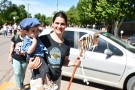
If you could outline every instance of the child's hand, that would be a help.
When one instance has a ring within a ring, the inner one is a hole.
[[[37,40],[34,36],[32,39],[32,42],[37,42]]]

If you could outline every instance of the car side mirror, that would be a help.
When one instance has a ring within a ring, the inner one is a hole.
[[[109,56],[110,56],[114,53],[109,49],[105,49],[104,51],[104,55],[105,54]]]

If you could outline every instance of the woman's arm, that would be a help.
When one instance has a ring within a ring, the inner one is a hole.
[[[14,43],[12,41],[11,43],[9,51],[9,55],[8,60],[10,63],[12,60],[12,53],[14,49]]]
[[[79,57],[78,57],[74,60],[69,60],[69,56],[66,56],[64,60],[63,66],[64,65],[65,66],[69,66],[67,67],[72,66],[80,66],[80,64],[81,62]]]
[[[36,69],[40,67],[42,63],[40,62],[40,58],[38,57],[34,57],[36,58],[30,58],[28,65],[28,68],[31,69]]]

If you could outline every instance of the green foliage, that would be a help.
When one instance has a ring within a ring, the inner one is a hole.
[[[34,17],[38,19],[39,19],[40,22],[46,25],[46,16],[43,14],[42,16],[39,12],[37,15],[36,13]]]
[[[78,14],[77,10],[76,10],[75,6],[72,6],[66,13],[68,18],[68,22],[69,26],[74,26],[79,24],[78,20],[79,22],[79,18],[77,14]]]
[[[118,31],[119,27],[123,21],[124,20],[135,20],[135,0],[79,0],[76,7],[74,6],[70,7],[70,8],[66,13],[68,17],[68,23],[70,26],[74,26],[76,25],[85,27],[88,25],[92,26],[94,24],[99,24],[103,23],[106,27],[111,26],[114,31],[116,37],[118,35]],[[27,17],[28,13],[25,9],[25,6],[23,5],[17,6],[16,4],[12,4],[12,2],[8,0],[1,0],[0,3],[0,23],[1,24],[5,22],[7,22],[13,24],[14,20],[15,22],[19,22],[23,19]],[[37,18],[43,23],[47,25],[51,25],[52,21],[52,17],[46,17],[44,14],[42,15],[39,13],[34,16]],[[57,12],[55,11],[54,11],[53,15]],[[15,20],[12,18],[15,17]]]
[[[51,26],[52,21],[52,17],[47,17],[46,20],[46,24],[47,26]]]
[[[7,9],[7,7],[8,7],[12,4],[11,1],[5,0],[1,0],[0,3],[0,12],[3,12],[1,11]]]
[[[134,18],[135,12],[135,0],[79,0],[78,4],[77,5],[77,10],[79,11],[78,14],[79,12],[80,21],[83,26],[95,24],[100,23],[105,23],[103,24],[107,26],[106,27],[109,25],[111,25],[113,29],[116,36],[118,35],[118,29],[121,24],[124,21],[122,20],[134,19],[135,17]]]
[[[27,17],[27,13],[25,9],[25,6],[23,5],[17,6],[16,4],[12,4],[12,2],[7,0],[3,0],[0,2],[0,6],[3,8],[0,9],[0,11],[1,9],[0,14],[1,19],[0,24],[6,23],[5,22],[9,24],[13,24],[14,22],[18,23],[23,19]],[[12,18],[15,17],[15,19]]]

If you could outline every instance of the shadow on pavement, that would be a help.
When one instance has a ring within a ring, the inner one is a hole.
[[[117,88],[116,88],[103,85],[91,82],[90,81],[88,86],[97,88],[103,90],[122,90]],[[76,83],[83,85],[86,85],[87,87],[86,83],[83,82],[83,80],[75,79],[74,77],[73,82]],[[70,78],[65,76],[62,76],[62,80],[69,81],[70,81]]]

